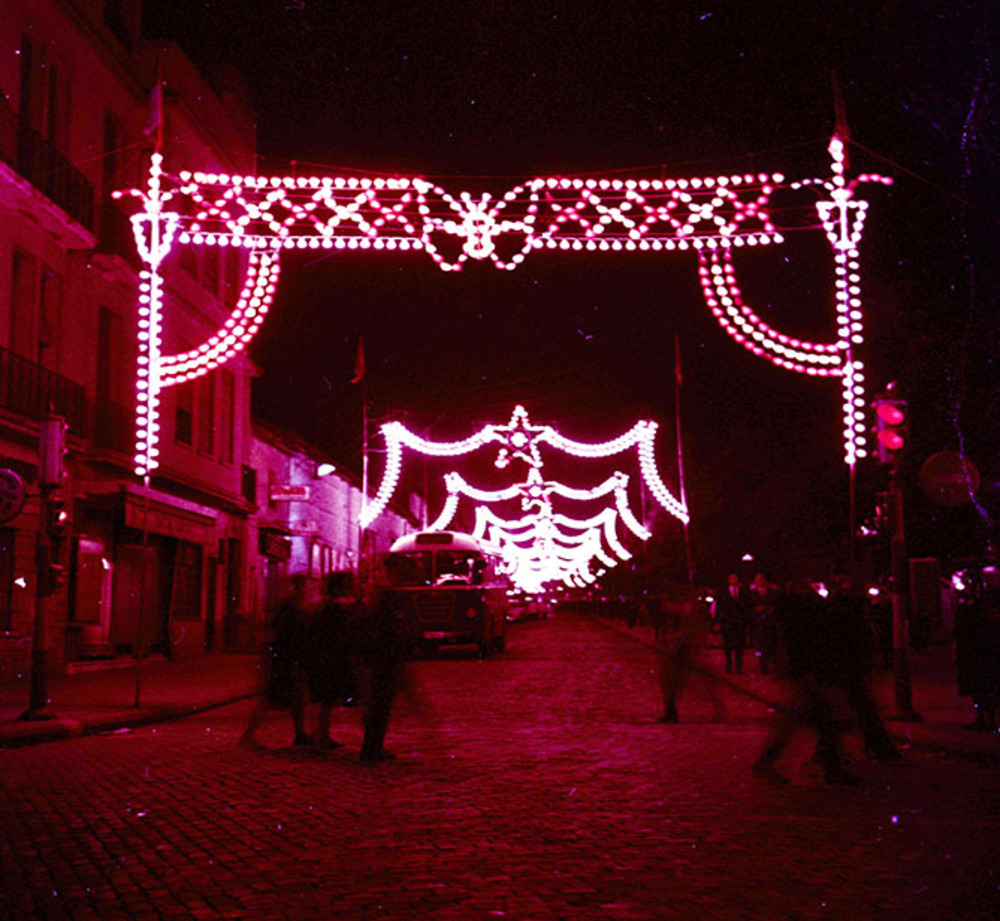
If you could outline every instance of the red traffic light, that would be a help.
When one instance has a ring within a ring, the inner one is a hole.
[[[891,451],[898,451],[904,447],[905,443],[905,439],[896,431],[889,429],[879,431],[877,435],[879,442]]]
[[[873,402],[876,419],[876,441],[879,461],[884,464],[895,464],[900,453],[905,449],[908,439],[908,404],[903,400],[880,397]]]
[[[892,426],[897,426],[905,421],[905,412],[898,404],[883,401],[876,404],[876,411],[881,420],[887,425]]]

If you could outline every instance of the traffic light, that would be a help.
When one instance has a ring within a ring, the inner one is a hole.
[[[45,525],[51,538],[58,539],[64,536],[69,517],[64,501],[55,495],[48,499],[46,510],[46,518]]]
[[[876,443],[878,458],[881,464],[895,464],[908,443],[908,405],[906,401],[883,395],[875,399],[873,404],[876,420]]]
[[[65,584],[67,574],[65,566],[53,563],[49,565],[47,573],[47,594],[51,594],[62,588]]]

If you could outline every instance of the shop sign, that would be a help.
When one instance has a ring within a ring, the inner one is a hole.
[[[309,485],[303,484],[273,484],[270,489],[270,502],[287,501],[307,501],[310,497],[310,489]]]

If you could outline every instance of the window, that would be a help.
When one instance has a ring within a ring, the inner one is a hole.
[[[204,247],[203,254],[203,284],[214,296],[218,296],[220,276],[220,250],[218,246],[210,245]]]
[[[222,249],[223,271],[223,299],[226,304],[231,306],[236,304],[241,287],[242,277],[242,252],[240,248],[231,246]]]
[[[43,267],[41,279],[40,318],[38,340],[39,363],[53,370],[59,370],[60,352],[60,333],[62,329],[63,277],[47,267]]]
[[[184,541],[178,541],[175,560],[172,589],[171,610],[173,617],[180,619],[200,619],[201,613],[202,561],[202,549],[200,545]]]
[[[56,150],[65,153],[68,146],[69,102],[69,84],[59,63],[46,56],[52,47],[42,43],[35,43],[27,36],[22,36],[20,51],[19,113],[24,123],[33,129]]]
[[[197,397],[197,449],[201,454],[213,455],[215,451],[215,390],[216,376],[213,372],[196,379]]]
[[[37,358],[36,350],[35,325],[37,294],[37,261],[33,255],[16,249],[13,254],[12,279],[12,297],[9,339],[11,350],[20,355],[33,361]]]
[[[23,357],[53,370],[58,370],[60,333],[62,327],[63,277],[45,265],[40,267],[35,255],[15,249],[13,254],[12,273],[12,297],[9,338],[10,349]]]
[[[36,75],[34,65],[34,49],[30,38],[22,36],[19,58],[20,62],[19,114],[23,122],[31,126],[38,124],[39,116],[37,109],[39,102],[39,95],[36,88]]]
[[[241,495],[249,502],[256,504],[257,484],[257,473],[255,469],[244,465],[242,469]]]
[[[105,0],[104,11],[104,23],[108,28],[118,39],[126,49],[131,50],[135,42],[136,37],[138,12],[137,4],[138,0]]]
[[[175,385],[171,388],[174,392],[175,398],[175,443],[189,446],[193,445],[193,428],[194,394],[193,381]]]
[[[120,314],[102,305],[99,309],[98,326],[98,335],[96,355],[97,366],[96,371],[96,391],[98,400],[107,401],[125,396],[118,386],[121,377],[122,362],[115,359],[122,354],[122,322]]]
[[[220,460],[230,466],[234,460],[235,422],[235,377],[230,371],[220,370],[220,391],[219,424],[221,433]]]

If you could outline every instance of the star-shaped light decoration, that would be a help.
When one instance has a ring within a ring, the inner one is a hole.
[[[489,439],[500,442],[503,446],[498,454],[495,464],[499,468],[506,468],[512,459],[521,459],[535,469],[543,465],[538,449],[538,442],[545,439],[551,429],[547,426],[531,425],[527,410],[519,404],[514,410],[509,423],[505,426],[491,426]]]

